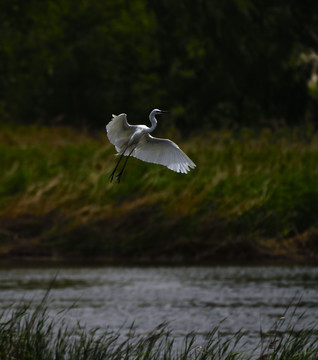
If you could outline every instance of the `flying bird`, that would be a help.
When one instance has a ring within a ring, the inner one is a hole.
[[[196,166],[188,156],[172,141],[168,139],[164,139],[153,137],[149,134],[157,127],[157,120],[155,116],[161,114],[168,112],[157,109],[155,109],[150,112],[149,118],[151,123],[151,127],[143,125],[130,125],[127,121],[127,115],[123,113],[117,116],[112,114],[112,119],[106,126],[106,130],[109,140],[114,146],[120,157],[110,177],[111,182],[124,155],[126,158],[124,164],[121,170],[116,176],[118,183],[119,183],[129,157],[132,156],[143,161],[163,165],[176,172],[185,173]]]

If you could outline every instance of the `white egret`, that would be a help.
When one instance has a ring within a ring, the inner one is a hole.
[[[130,125],[127,121],[127,115],[123,113],[117,116],[114,114],[112,119],[106,126],[107,135],[110,141],[115,147],[120,157],[113,171],[110,176],[110,181],[112,181],[116,171],[123,156],[127,156],[122,169],[116,176],[119,183],[129,157],[132,156],[138,159],[148,162],[163,165],[176,172],[185,173],[196,166],[192,161],[175,143],[168,139],[162,139],[153,137],[149,134],[157,127],[157,119],[154,117],[159,114],[168,113],[158,109],[155,109],[150,112],[149,118],[152,125],[150,127],[143,125]]]

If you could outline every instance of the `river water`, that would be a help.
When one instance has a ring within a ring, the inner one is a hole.
[[[241,329],[245,332],[247,339],[251,344],[259,338],[259,330],[269,331],[275,322],[283,316],[288,306],[297,303],[296,316],[304,313],[296,326],[307,327],[314,322],[318,323],[318,267],[281,267],[277,266],[255,267],[232,266],[208,267],[85,267],[64,265],[51,267],[0,267],[0,310],[13,308],[24,302],[32,301],[32,307],[39,303],[43,297],[46,289],[53,278],[58,276],[49,296],[48,306],[51,317],[68,308],[70,309],[63,315],[69,325],[75,325],[78,321],[89,329],[98,327],[109,330],[127,332],[133,323],[137,332],[141,334],[149,332],[161,323],[168,322],[175,337],[182,337],[191,331],[201,336],[206,334],[215,326],[220,325],[221,333],[232,334]],[[291,316],[288,312],[285,317]]]

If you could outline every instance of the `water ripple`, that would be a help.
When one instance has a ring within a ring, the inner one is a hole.
[[[103,329],[128,331],[133,322],[140,332],[149,332],[160,323],[167,322],[176,333],[182,335],[191,332],[204,335],[221,323],[221,332],[231,335],[242,328],[251,340],[258,335],[260,328],[267,331],[272,327],[274,322],[284,316],[289,305],[297,304],[296,316],[303,314],[298,326],[303,326],[313,322],[318,323],[318,267],[243,267],[233,266],[211,267],[78,267],[38,268],[0,269],[0,309],[7,309],[14,303],[16,307],[22,301],[33,301],[33,306],[40,302],[50,281],[57,275],[56,283],[50,294],[49,303],[50,315],[54,316],[65,309],[69,309],[64,315],[71,326],[79,321],[89,328],[99,327]]]

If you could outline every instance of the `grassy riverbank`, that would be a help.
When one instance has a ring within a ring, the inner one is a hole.
[[[316,261],[318,256],[318,136],[308,127],[294,129],[282,128],[274,131],[267,129],[257,132],[245,129],[235,133],[227,130],[205,133],[184,142],[174,131],[169,134],[198,166],[187,175],[176,174],[161,166],[145,163],[135,159],[130,159],[120,184],[108,182],[108,177],[116,161],[114,148],[108,142],[103,130],[97,137],[65,128],[20,127],[14,128],[4,127],[0,128],[0,161],[2,172],[0,179],[0,256],[101,257],[107,259],[157,261],[250,261],[284,259],[291,261]]]
[[[297,319],[280,319],[267,334],[260,331],[259,343],[254,350],[245,345],[243,330],[231,336],[223,334],[218,326],[212,329],[205,339],[199,339],[193,334],[186,335],[180,343],[176,344],[174,336],[166,325],[162,324],[149,333],[138,334],[136,329],[132,327],[128,334],[97,329],[88,330],[79,323],[76,327],[68,328],[62,313],[53,319],[49,315],[45,296],[41,304],[32,312],[30,306],[21,304],[16,310],[10,309],[0,316],[0,360],[30,360],[34,359],[39,360],[88,359],[138,359],[195,360],[199,359],[248,360],[254,359],[261,360],[267,359],[276,360],[316,360],[318,355],[318,344],[317,331],[312,325],[305,329],[295,330]]]

